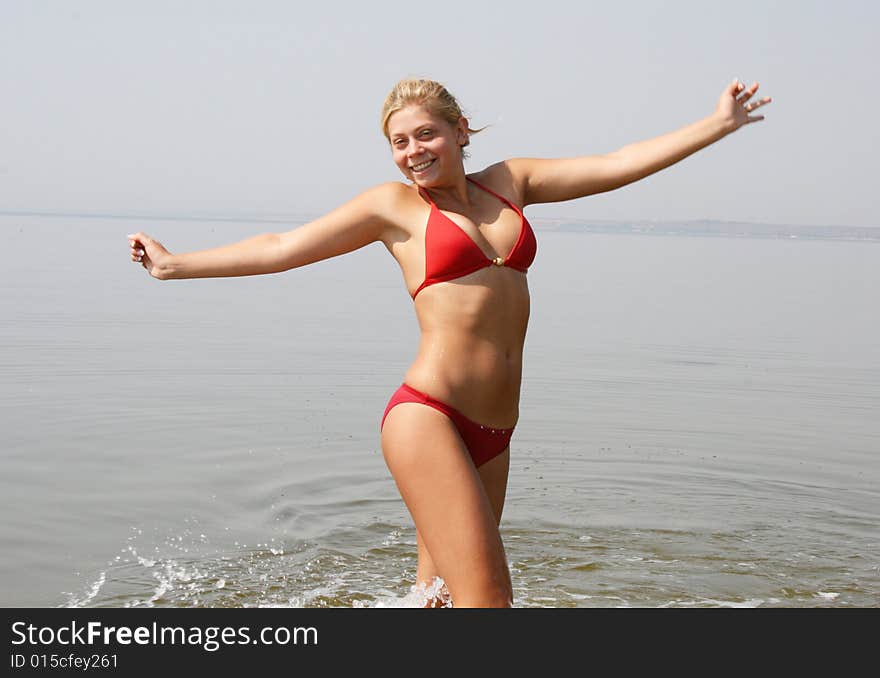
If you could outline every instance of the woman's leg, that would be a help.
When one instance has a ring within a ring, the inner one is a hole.
[[[496,525],[500,524],[506,493],[509,471],[509,446],[503,453],[482,465],[477,470],[495,516]],[[416,530],[418,554],[418,561],[416,579],[418,585],[430,590],[435,578],[441,576],[420,533]],[[436,608],[445,606],[447,602],[446,598],[443,594],[435,596],[427,601],[426,607]]]
[[[444,414],[423,404],[401,403],[389,412],[382,431],[382,446],[386,461],[415,523],[420,547],[419,580],[424,581],[438,575],[443,577],[456,607],[507,607],[513,602],[510,578],[498,527],[505,492],[509,454],[505,452],[476,470],[453,422]]]

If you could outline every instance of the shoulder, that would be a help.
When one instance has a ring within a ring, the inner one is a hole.
[[[399,212],[418,198],[416,191],[411,187],[399,182],[387,182],[375,185],[361,192],[340,208],[355,214],[359,214],[363,217],[383,222],[387,225],[395,225],[399,218]]]
[[[405,185],[400,182],[395,182],[391,181],[375,185],[361,192],[355,199],[355,200],[371,206],[378,207],[390,202],[394,202],[403,199],[408,189]]]
[[[413,186],[397,181],[389,181],[372,187],[364,191],[356,199],[361,201],[378,215],[391,214],[400,208],[418,199],[417,191]]]
[[[524,163],[527,159],[513,158],[495,163],[478,172],[468,175],[473,179],[507,198],[519,206],[524,206],[526,184],[527,186],[528,168]]]
[[[415,186],[398,181],[389,181],[372,187],[360,194],[355,200],[360,201],[363,209],[369,212],[373,219],[383,225],[381,239],[387,243],[400,240],[405,240],[412,236],[417,224],[424,223],[424,215],[427,205]]]

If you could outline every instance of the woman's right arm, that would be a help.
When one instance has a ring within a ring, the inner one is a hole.
[[[267,233],[236,243],[211,249],[182,254],[171,254],[157,241],[142,233],[128,235],[132,261],[139,263],[154,277],[161,280],[189,278],[228,277],[276,273],[353,251],[373,242],[384,239],[386,230],[392,225],[394,206],[402,185],[389,182],[366,191],[347,203],[318,219],[285,233]]]

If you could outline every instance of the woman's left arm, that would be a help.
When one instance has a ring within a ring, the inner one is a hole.
[[[763,115],[751,115],[755,110],[771,101],[769,97],[750,102],[759,88],[757,82],[748,88],[735,79],[723,92],[713,113],[707,117],[678,130],[649,140],[627,145],[610,154],[563,159],[514,158],[506,163],[514,181],[522,188],[523,205],[564,201],[612,190],[634,182],[676,163],[747,124],[765,119]]]

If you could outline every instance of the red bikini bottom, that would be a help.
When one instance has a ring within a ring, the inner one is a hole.
[[[457,410],[442,402],[403,383],[393,394],[386,408],[382,418],[381,429],[390,410],[397,405],[403,403],[418,403],[430,406],[446,415],[453,423],[457,429],[476,467],[486,463],[500,454],[508,447],[514,429],[500,429],[484,426],[466,417]]]

